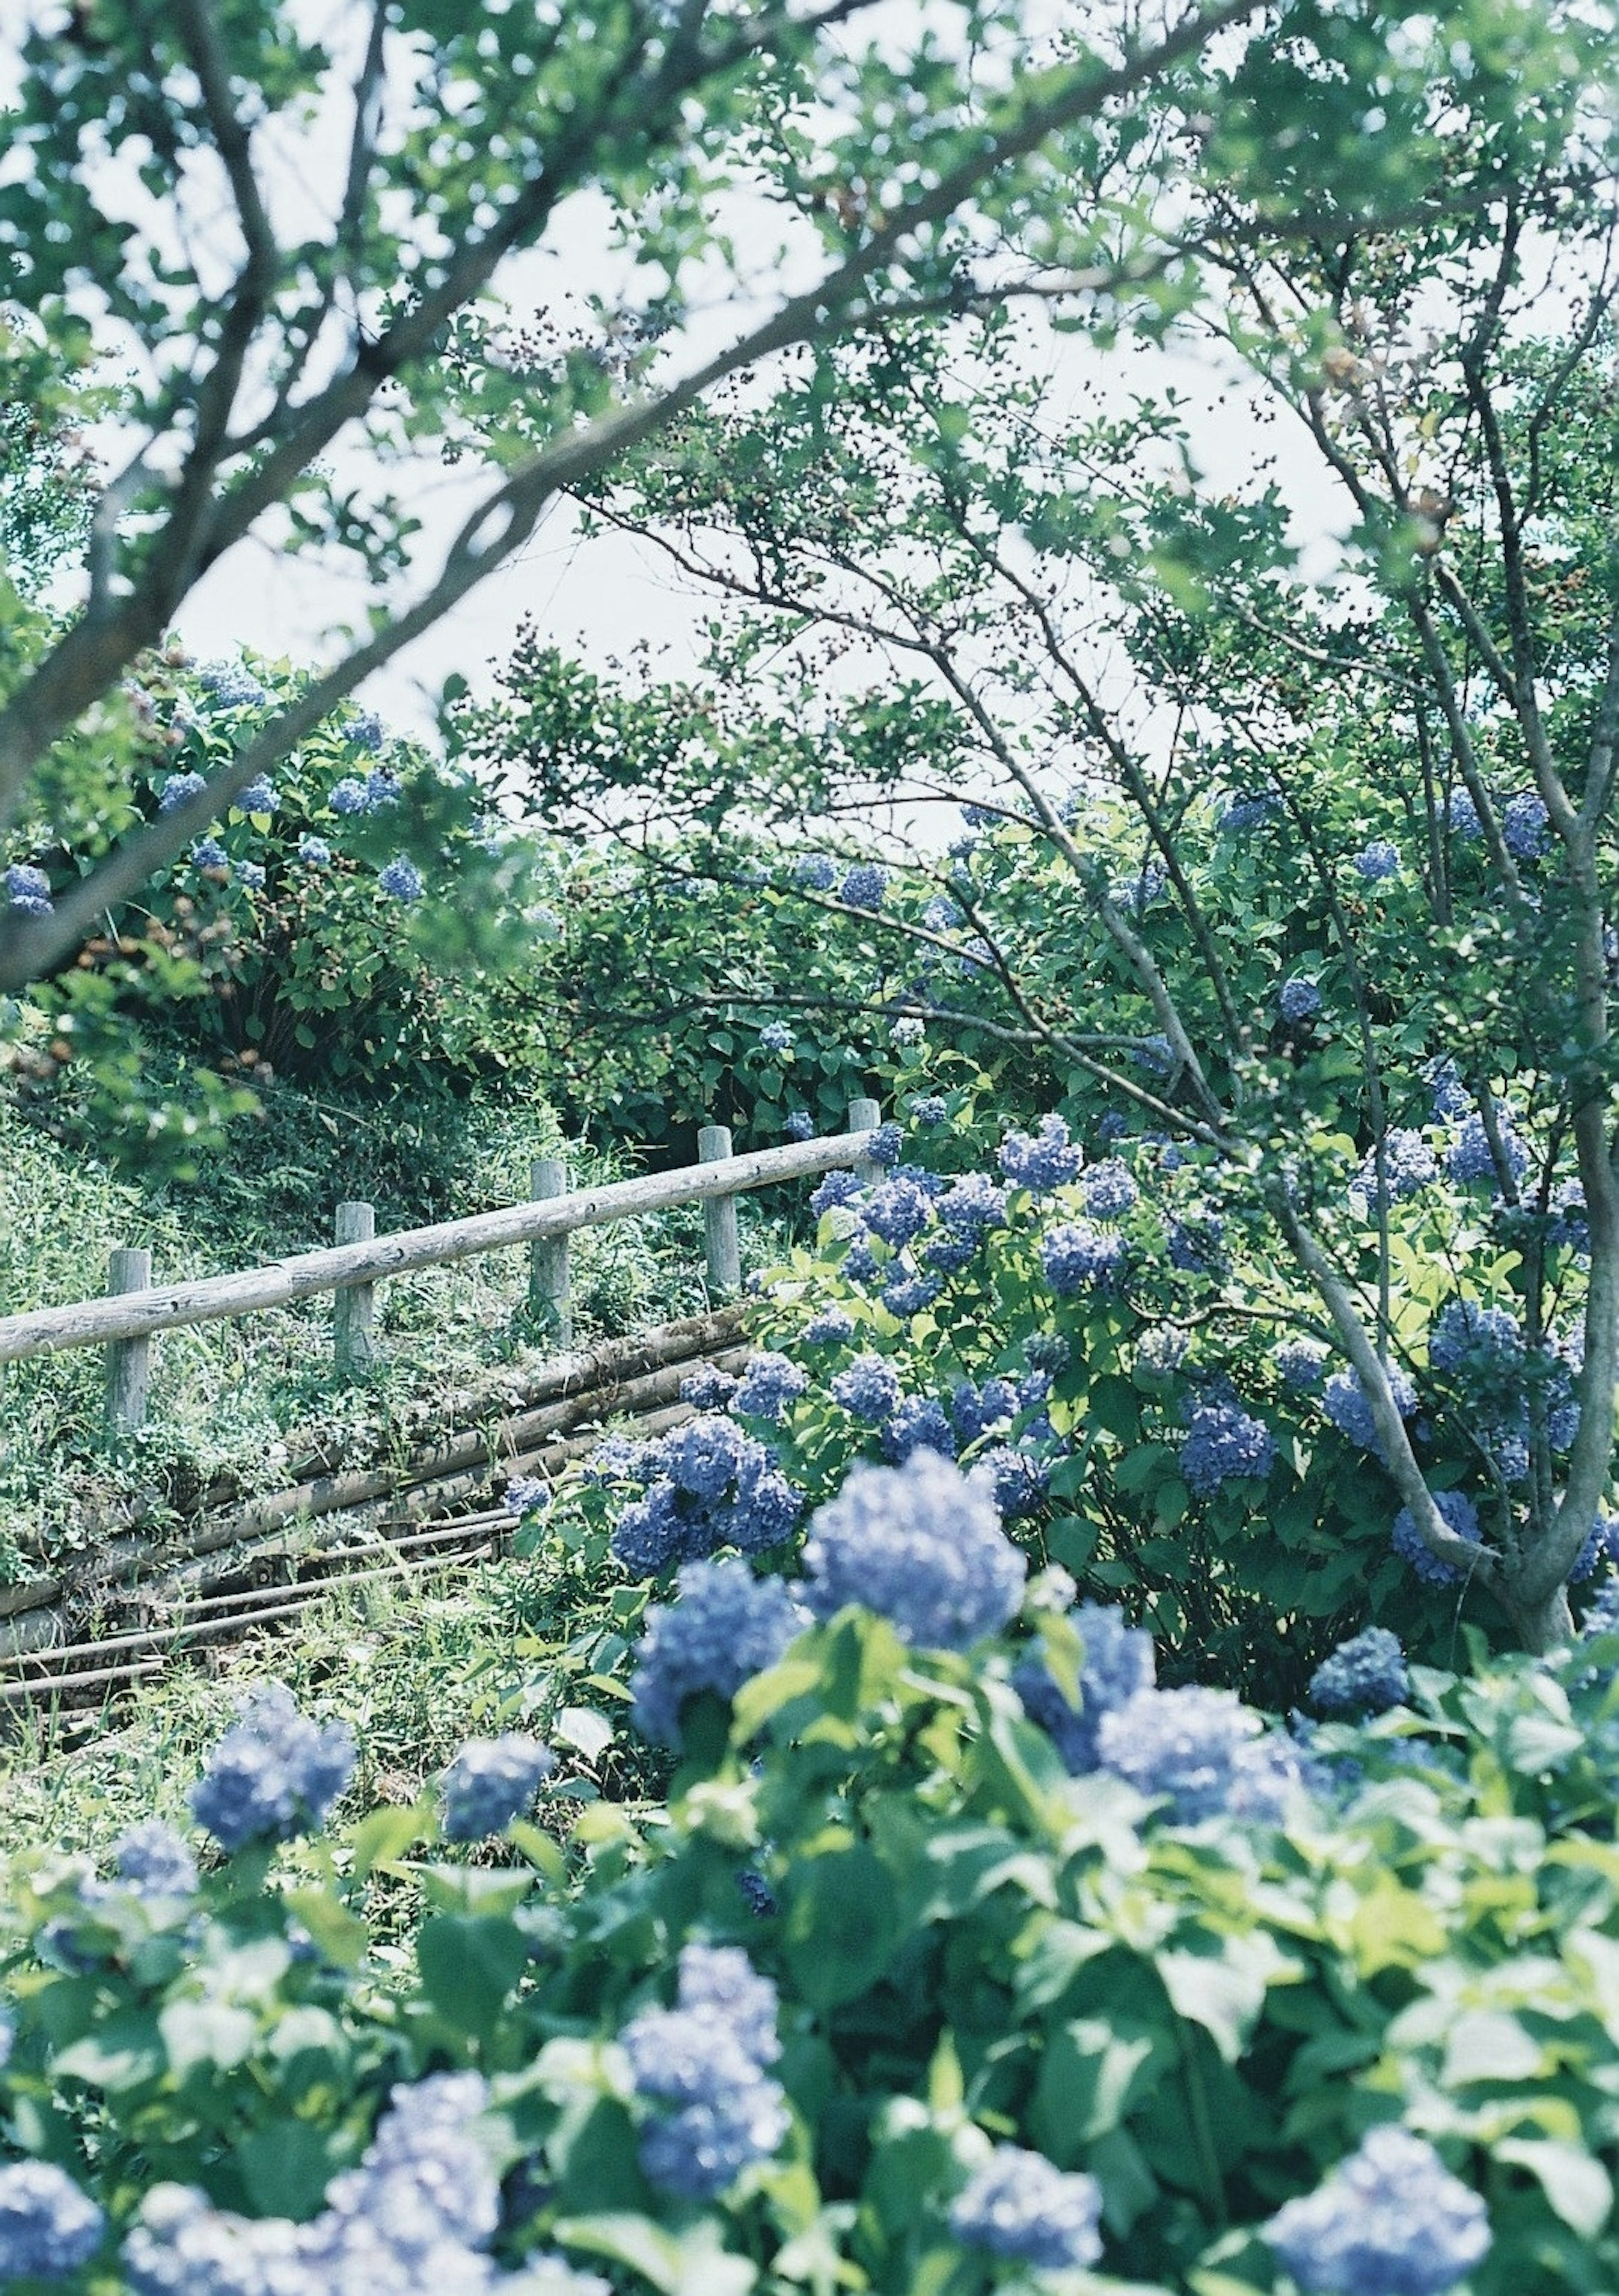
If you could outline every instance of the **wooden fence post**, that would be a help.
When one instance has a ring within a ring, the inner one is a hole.
[[[741,1285],[741,1268],[735,1197],[723,1197],[708,1200],[705,1205],[706,1259],[710,1291],[722,1296],[736,1292]],[[732,1136],[729,1127],[712,1125],[700,1128],[698,1136],[699,1162],[704,1165],[731,1160],[732,1153]]]
[[[534,1239],[530,1246],[528,1302],[531,1313],[564,1350],[571,1346],[573,1334],[568,1236]],[[530,1168],[530,1196],[536,1200],[554,1199],[568,1193],[568,1168],[561,1159],[534,1159]]]
[[[150,1338],[140,1337],[110,1343],[106,1349],[105,1418],[109,1432],[116,1436],[138,1430],[145,1423],[148,1402]],[[150,1289],[151,1278],[151,1254],[148,1250],[117,1248],[110,1253],[107,1287],[108,1294],[121,1294]]]
[[[333,1308],[333,1365],[339,1375],[349,1375],[368,1370],[376,1358],[373,1332],[375,1288],[372,1283],[360,1283],[335,1290]],[[334,1223],[334,1243],[340,1245],[372,1241],[375,1233],[374,1208],[367,1201],[345,1201],[337,1206]]]
[[[881,1122],[880,1103],[874,1099],[858,1098],[848,1103],[847,1129],[851,1134],[876,1130]],[[863,1157],[857,1160],[854,1168],[856,1177],[865,1184],[871,1184],[881,1177],[881,1168],[870,1159]]]

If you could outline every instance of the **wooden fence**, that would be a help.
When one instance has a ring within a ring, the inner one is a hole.
[[[334,1245],[249,1270],[165,1286],[153,1284],[150,1252],[121,1249],[111,1253],[108,1292],[99,1299],[0,1317],[0,1364],[92,1344],[106,1348],[108,1422],[114,1432],[135,1429],[146,1417],[150,1339],[165,1330],[216,1319],[233,1319],[328,1292],[334,1293],[333,1352],[339,1372],[360,1370],[372,1359],[375,1286],[380,1281],[494,1250],[528,1245],[530,1306],[546,1317],[560,1347],[571,1343],[568,1238],[575,1230],[696,1202],[704,1203],[707,1267],[711,1291],[724,1297],[739,1290],[741,1279],[735,1201],[740,1193],[864,1164],[864,1140],[880,1121],[878,1103],[863,1099],[850,1103],[847,1132],[734,1157],[728,1128],[712,1125],[699,1132],[698,1165],[575,1193],[568,1190],[566,1167],[556,1160],[541,1160],[531,1169],[532,1199],[498,1210],[378,1237],[370,1204],[348,1201],[337,1207]]]

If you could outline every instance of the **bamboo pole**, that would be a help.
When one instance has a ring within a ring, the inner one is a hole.
[[[860,1159],[860,1136],[854,1134],[759,1151],[724,1162],[651,1176],[386,1236],[374,1241],[316,1250],[248,1271],[0,1318],[0,1363],[74,1347],[130,1339],[211,1319],[237,1317],[322,1294],[340,1286],[383,1278],[689,1202],[700,1202],[847,1167]]]

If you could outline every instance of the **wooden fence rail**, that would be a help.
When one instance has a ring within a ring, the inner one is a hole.
[[[115,1425],[138,1425],[144,1402],[145,1342],[154,1333],[209,1320],[236,1318],[331,1292],[355,1299],[356,1312],[339,1315],[337,1338],[339,1360],[356,1369],[370,1357],[370,1287],[380,1280],[510,1247],[534,1246],[530,1294],[551,1307],[560,1335],[568,1330],[567,1237],[577,1229],[698,1202],[724,1211],[736,1194],[862,1164],[864,1143],[879,1119],[876,1103],[860,1100],[850,1106],[850,1131],[733,1158],[723,1127],[705,1129],[699,1165],[574,1193],[555,1193],[565,1175],[552,1163],[536,1168],[535,1200],[438,1225],[349,1241],[246,1271],[167,1285],[143,1283],[150,1265],[143,1253],[116,1252],[107,1297],[0,1317],[0,1364],[92,1344],[109,1348],[109,1411]],[[710,1218],[707,1228],[709,1281],[723,1292],[740,1281],[732,1220]],[[371,1208],[349,1203],[339,1208],[339,1233],[356,1236]]]

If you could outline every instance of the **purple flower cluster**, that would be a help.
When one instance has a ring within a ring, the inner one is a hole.
[[[809,1389],[808,1374],[785,1356],[774,1351],[761,1351],[754,1356],[731,1399],[731,1410],[778,1425],[784,1422],[789,1406]]]
[[[269,698],[266,690],[242,665],[220,660],[204,664],[198,673],[198,682],[221,708],[255,707],[263,705]]]
[[[372,754],[380,752],[385,738],[385,731],[382,721],[377,712],[363,711],[356,714],[344,728],[346,737],[353,745]]]
[[[1410,1508],[1401,1508],[1391,1528],[1391,1546],[1421,1580],[1433,1585],[1454,1585],[1460,1574],[1430,1550],[1421,1535]],[[1434,1493],[1435,1505],[1444,1523],[1456,1537],[1474,1545],[1480,1545],[1482,1535],[1477,1512],[1472,1502],[1461,1491],[1451,1490]]]
[[[846,872],[838,889],[839,899],[849,907],[871,911],[879,910],[883,906],[887,889],[887,873],[881,865],[872,863],[856,864]]]
[[[1019,1394],[1011,1382],[1003,1377],[991,1377],[980,1387],[967,1380],[956,1384],[949,1406],[950,1415],[962,1448],[978,1441],[985,1433],[1009,1426],[1019,1408]]]
[[[9,906],[26,914],[45,916],[54,913],[49,879],[44,871],[31,865],[13,863],[6,868],[4,880]]]
[[[793,1530],[801,1511],[801,1495],[782,1475],[772,1452],[726,1416],[704,1413],[675,1429],[644,1451],[636,1464],[636,1479],[646,1480],[642,1496],[622,1510],[611,1538],[613,1553],[627,1569],[647,1577],[674,1562],[705,1556],[727,1545],[755,1554],[778,1544]]]
[[[313,833],[307,832],[300,837],[297,849],[298,857],[307,865],[320,867],[329,865],[332,857],[331,849],[327,840]]]
[[[1263,2227],[1267,2242],[1304,2296],[1444,2296],[1483,2261],[1492,2243],[1484,2201],[1448,2172],[1435,2148],[1398,2125],[1385,2123],[1370,2129],[1355,2152],[1312,2194],[1289,2201]]]
[[[1083,1289],[1109,1290],[1123,1277],[1128,1259],[1128,1246],[1122,1236],[1098,1229],[1084,1222],[1060,1223],[1043,1236],[1040,1247],[1041,1264],[1052,1290],[1060,1296],[1069,1296]]]
[[[999,1149],[999,1165],[1009,1182],[1034,1194],[1043,1194],[1076,1178],[1083,1163],[1083,1149],[1071,1142],[1068,1127],[1061,1116],[1052,1112],[1043,1119],[1034,1136],[1014,1130],[1007,1134]]]
[[[867,1228],[892,1247],[901,1249],[927,1228],[933,1217],[933,1201],[929,1191],[920,1180],[896,1171],[873,1187],[863,1211]]]
[[[1167,1255],[1172,1267],[1180,1272],[1200,1275],[1215,1273],[1221,1264],[1225,1225],[1218,1213],[1198,1212],[1169,1221],[1166,1238]]]
[[[1450,832],[1462,842],[1476,841],[1482,835],[1482,825],[1476,806],[1469,791],[1463,787],[1452,791],[1447,802],[1446,821]]]
[[[679,1384],[680,1399],[699,1412],[716,1411],[725,1407],[736,1393],[738,1383],[737,1377],[716,1364],[703,1363],[682,1376]]]
[[[944,1290],[940,1276],[919,1275],[889,1281],[881,1294],[882,1304],[895,1317],[904,1320],[921,1313],[936,1303]]]
[[[1429,1360],[1434,1368],[1452,1377],[1515,1380],[1525,1363],[1525,1340],[1517,1318],[1507,1309],[1458,1297],[1446,1303],[1435,1319],[1428,1336]]]
[[[465,1742],[447,1767],[442,1781],[444,1836],[450,1841],[480,1841],[503,1831],[511,1821],[530,1812],[542,1784],[556,1768],[555,1756],[548,1746],[527,1734],[508,1733],[496,1739],[473,1739]]]
[[[676,2008],[645,2010],[625,2029],[620,2038],[629,2061],[637,2095],[658,2109],[642,2129],[639,2158],[650,2182],[682,2200],[710,2201],[728,2189],[746,2168],[774,2153],[789,2127],[782,2090],[764,2070],[780,2056],[775,1987],[753,1971],[741,1949],[688,1946],[682,1953]]]
[[[1102,2246],[1099,2227],[1102,2194],[1096,2178],[1083,2172],[1062,2172],[1042,2154],[1002,2144],[974,2173],[950,2209],[950,2228],[961,2243],[1046,2271],[1088,2267],[1099,2259]]]
[[[318,1726],[301,1715],[285,1685],[273,1680],[250,1690],[237,1704],[238,1719],[217,1743],[190,1801],[195,1819],[229,1852],[257,1840],[279,1841],[323,1824],[351,1775],[356,1759],[353,1735],[344,1723]]]
[[[853,1319],[845,1310],[834,1306],[821,1310],[805,1325],[800,1338],[805,1344],[815,1346],[842,1345],[853,1337],[856,1327]]]
[[[1447,1058],[1439,1058],[1429,1063],[1423,1073],[1432,1090],[1432,1112],[1435,1122],[1449,1122],[1467,1116],[1473,1108],[1473,1096],[1469,1087],[1461,1078],[1453,1061]]]
[[[1403,1702],[1410,1692],[1410,1679],[1403,1652],[1396,1636],[1385,1628],[1372,1627],[1340,1644],[1315,1671],[1309,1685],[1310,1700],[1321,1713],[1357,1718],[1379,1713]]]
[[[681,1708],[686,1700],[707,1691],[728,1700],[751,1677],[772,1668],[808,1621],[786,1582],[777,1578],[756,1578],[746,1562],[735,1559],[685,1563],[677,1575],[674,1603],[649,1605],[632,1680],[632,1720],[648,1742],[679,1749]]]
[[[1547,808],[1534,791],[1523,791],[1508,800],[1501,815],[1501,839],[1509,852],[1519,860],[1531,861],[1544,857],[1551,839]]]
[[[794,881],[801,887],[810,891],[822,892],[830,890],[837,881],[838,872],[836,865],[829,857],[820,854],[805,854],[798,857],[794,867]]]
[[[234,807],[243,814],[266,816],[274,813],[279,803],[277,791],[268,775],[260,775],[250,781],[238,792],[233,801]]]
[[[1026,1520],[1044,1505],[1050,1489],[1050,1464],[1022,1447],[1001,1443],[984,1450],[976,1464],[990,1474],[995,1503],[1004,1522]]]
[[[387,865],[379,872],[378,882],[380,889],[390,898],[407,904],[421,899],[425,890],[425,883],[421,871],[409,857],[400,856]]]
[[[1391,1201],[1405,1201],[1432,1183],[1437,1177],[1437,1159],[1421,1131],[1411,1128],[1394,1128],[1384,1140],[1384,1177],[1388,1197]],[[1351,1188],[1369,1203],[1375,1203],[1378,1185],[1376,1149],[1367,1151]]]
[[[1085,1602],[1072,1613],[1083,1646],[1079,1708],[1074,1708],[1042,1659],[1030,1658],[1013,1675],[1013,1685],[1031,1718],[1049,1733],[1068,1770],[1077,1775],[1094,1770],[1100,1765],[1099,1732],[1102,1717],[1155,1684],[1155,1659],[1151,1635],[1129,1624],[1122,1610]]]
[[[1401,874],[1402,864],[1398,848],[1390,840],[1375,839],[1353,857],[1352,865],[1362,880],[1370,883],[1390,880]]]
[[[888,1169],[898,1164],[904,1147],[904,1128],[897,1120],[888,1119],[879,1125],[863,1142],[864,1157],[880,1168]]]
[[[811,1210],[819,1217],[834,1209],[849,1206],[859,1201],[863,1193],[863,1184],[854,1171],[845,1168],[829,1172],[811,1194]]]
[[[1272,1823],[1282,1816],[1303,1776],[1296,1751],[1286,1740],[1264,1734],[1262,1718],[1229,1692],[1186,1685],[1173,1689],[1144,1688],[1100,1717],[1097,1742],[1101,1765],[1131,1782],[1144,1795],[1168,1800],[1173,1822],[1190,1824],[1222,1813]]]
[[[263,890],[266,879],[266,873],[263,865],[245,859],[235,864],[233,873],[238,882],[249,891]]]
[[[853,1603],[887,1617],[904,1640],[918,1647],[965,1650],[1006,1624],[1018,1608],[1026,1571],[1026,1558],[1003,1534],[993,1496],[991,1479],[980,1472],[967,1475],[930,1448],[921,1447],[896,1468],[854,1465],[838,1496],[815,1511],[805,1550],[805,1596],[816,1615],[826,1619]]]
[[[1085,1210],[1092,1219],[1106,1223],[1121,1219],[1139,1201],[1138,1186],[1127,1165],[1119,1158],[1109,1158],[1093,1166],[1085,1176],[1082,1191]]]
[[[0,2280],[9,2285],[23,2280],[63,2280],[87,2264],[101,2245],[105,2223],[102,2212],[58,2166],[43,2161],[20,2160],[0,2166]]]
[[[1269,1474],[1275,1457],[1275,1444],[1269,1427],[1228,1401],[1213,1401],[1192,1408],[1179,1454],[1180,1471],[1190,1491],[1200,1496],[1212,1496],[1229,1480],[1245,1478],[1262,1479]]]
[[[172,1826],[156,1817],[139,1822],[125,1831],[112,1846],[117,1885],[143,1899],[189,1899],[197,1891],[198,1872],[195,1858],[188,1844]]]
[[[814,1136],[815,1126],[814,1118],[806,1109],[797,1109],[788,1111],[783,1119],[782,1129],[788,1139],[797,1142],[807,1141]]]
[[[170,775],[159,797],[159,813],[167,814],[175,811],[207,789],[207,782],[202,775],[189,771]]]
[[[1446,1169],[1452,1178],[1464,1185],[1484,1183],[1497,1185],[1499,1177],[1484,1119],[1476,1111],[1465,1116],[1456,1127],[1445,1154]],[[1528,1165],[1528,1151],[1503,1117],[1497,1127],[1506,1163],[1515,1181],[1521,1178]]]
[[[830,1390],[833,1400],[855,1417],[874,1425],[890,1417],[900,1401],[901,1389],[897,1374],[885,1358],[870,1352],[863,1353],[833,1376]]]
[[[1222,834],[1236,835],[1244,834],[1273,816],[1278,809],[1279,800],[1273,792],[1241,792],[1232,794],[1227,800],[1221,813],[1219,826]]]
[[[761,1050],[772,1055],[784,1054],[792,1051],[796,1040],[791,1024],[783,1020],[776,1020],[766,1024],[760,1031],[759,1043]]]
[[[1321,1383],[1329,1357],[1329,1349],[1322,1342],[1305,1337],[1281,1341],[1272,1349],[1272,1359],[1285,1384],[1297,1391],[1312,1390]]]
[[[1327,1418],[1349,1440],[1377,1456],[1383,1456],[1371,1409],[1358,1373],[1352,1369],[1337,1372],[1327,1378],[1322,1391],[1322,1409]],[[1410,1418],[1418,1406],[1415,1385],[1400,1366],[1390,1364],[1383,1367],[1396,1407],[1402,1419]]]
[[[1295,975],[1282,983],[1278,997],[1278,1007],[1283,1021],[1291,1025],[1307,1020],[1321,1012],[1321,994],[1318,984],[1307,976]]]
[[[229,857],[225,848],[217,838],[207,836],[193,841],[190,857],[192,865],[200,871],[226,869],[229,865]]]
[[[934,1398],[904,1396],[881,1431],[881,1446],[885,1458],[892,1464],[900,1464],[919,1448],[927,1447],[945,1457],[954,1458],[958,1441],[943,1406]]]
[[[946,1103],[941,1096],[929,1095],[919,1096],[911,1103],[911,1113],[913,1120],[920,1128],[931,1128],[944,1123],[947,1114]]]

